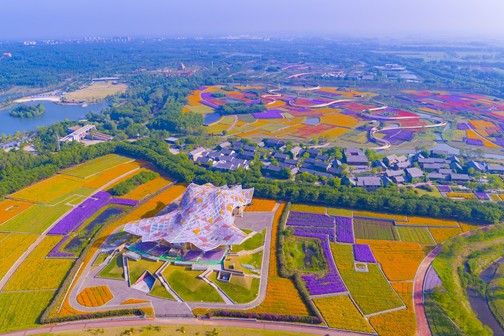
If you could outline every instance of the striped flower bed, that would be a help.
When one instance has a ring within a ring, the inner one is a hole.
[[[354,237],[353,222],[352,218],[348,217],[335,216],[336,224],[336,234],[337,240],[338,242],[347,243],[353,243],[355,242]]]

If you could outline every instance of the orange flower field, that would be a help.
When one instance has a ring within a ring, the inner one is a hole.
[[[111,300],[112,300],[113,296],[108,286],[98,286],[96,287],[90,287],[86,288],[77,295],[77,302],[83,306],[88,307],[97,307],[102,306]]]

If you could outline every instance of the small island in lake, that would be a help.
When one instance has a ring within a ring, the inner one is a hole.
[[[16,118],[29,119],[39,117],[44,115],[45,113],[45,109],[44,105],[40,104],[38,104],[33,106],[25,105],[21,105],[17,106],[9,112],[9,116]]]

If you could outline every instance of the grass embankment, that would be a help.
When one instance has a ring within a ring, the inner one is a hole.
[[[504,242],[504,226],[498,226],[485,232],[479,231],[468,237],[457,237],[445,244],[441,252],[432,263],[444,286],[434,290],[431,294],[427,295],[426,306],[426,311],[432,330],[435,335],[451,334],[486,335],[492,334],[488,327],[484,326],[472,309],[466,293],[467,286],[475,286],[474,275],[469,272],[481,272],[485,267],[475,268],[478,263],[489,265],[485,260],[490,260],[494,257],[489,257],[487,251],[493,250],[493,246],[501,246]],[[475,265],[471,271],[471,264]],[[472,261],[478,259],[479,261]]]

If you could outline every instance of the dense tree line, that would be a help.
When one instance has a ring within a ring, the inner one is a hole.
[[[126,194],[135,188],[152,180],[160,175],[156,173],[151,171],[143,171],[119,183],[110,189],[109,190],[110,193],[115,196],[122,196]]]
[[[249,170],[238,170],[234,172],[222,172],[210,171],[196,165],[185,156],[168,154],[162,143],[154,140],[142,141],[137,144],[119,144],[116,149],[118,153],[149,161],[162,171],[181,182],[212,183],[216,185],[233,184],[242,184],[247,187],[255,187],[255,196],[300,203],[306,203],[367,210],[440,218],[450,218],[458,220],[486,223],[494,223],[504,220],[504,208],[502,203],[496,203],[473,201],[459,201],[446,198],[436,198],[428,195],[420,196],[406,192],[401,193],[394,188],[381,188],[372,192],[359,188],[345,186],[333,187],[328,185],[324,186],[313,185],[290,181],[277,181],[266,179],[261,175],[260,168],[254,167]]]
[[[61,169],[104,155],[113,151],[115,146],[115,143],[105,143],[94,146],[85,147],[77,143],[73,143],[63,147],[61,151],[54,153],[49,153],[36,156],[22,152],[0,152],[0,197],[4,196],[40,180],[51,176]]]

